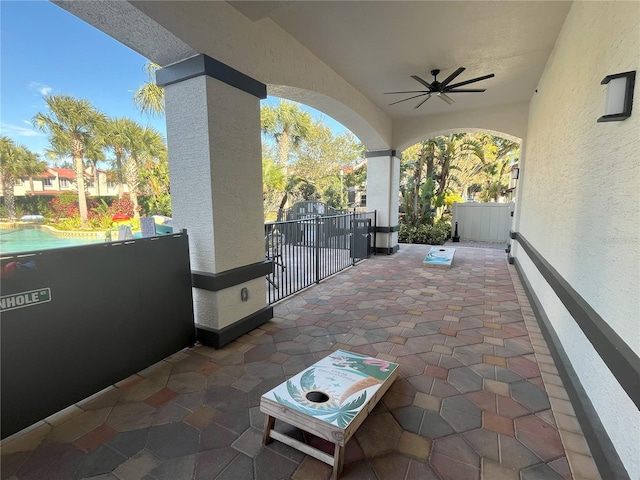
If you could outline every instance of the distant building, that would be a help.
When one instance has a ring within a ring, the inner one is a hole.
[[[35,176],[30,181],[28,176],[24,176],[16,180],[14,188],[14,197],[22,197],[30,195],[59,195],[64,193],[77,191],[77,187],[75,179],[75,171],[71,169],[48,167],[46,173]],[[89,196],[106,197],[118,196],[118,187],[116,183],[109,180],[106,171],[90,167],[85,170],[85,181],[86,191]],[[129,192],[128,186],[123,184],[124,194]],[[0,195],[3,196],[2,188],[0,185]]]

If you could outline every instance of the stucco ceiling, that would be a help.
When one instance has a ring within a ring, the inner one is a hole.
[[[160,65],[165,66],[202,52],[266,84],[269,92],[316,107],[349,127],[369,148],[382,149],[409,144],[424,135],[456,128],[479,128],[503,132],[522,138],[526,131],[527,106],[546,66],[571,5],[571,1],[290,1],[82,0],[51,0]],[[434,95],[418,109],[414,108],[422,99],[416,99],[393,105],[388,104],[411,95],[383,95],[390,91],[419,90],[424,88],[410,76],[417,75],[432,82],[431,69],[441,69],[438,79],[442,81],[459,67],[467,68],[452,84],[492,73],[496,76],[465,88],[486,88],[486,92],[449,94],[456,101],[451,106]]]
[[[368,2],[352,1],[296,2],[241,1],[229,3],[253,22],[268,18],[292,36],[366,96],[391,118],[397,118],[460,111],[495,105],[528,102],[532,96],[570,7],[570,2],[536,1],[456,1]],[[383,95],[384,91],[419,90],[423,87],[409,76],[417,75],[430,82],[433,78],[429,72],[437,68],[441,70],[438,80],[442,80],[459,67],[467,68],[454,82],[459,82],[491,73],[496,77],[466,87],[488,89],[483,93],[460,93],[449,95],[457,102],[451,106],[434,96],[418,109],[414,109],[420,98],[390,106],[391,101],[403,99],[405,95]]]

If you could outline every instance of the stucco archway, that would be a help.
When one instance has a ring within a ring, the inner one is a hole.
[[[269,95],[297,102],[311,107],[327,115],[342,124],[353,133],[368,150],[376,150],[390,148],[385,139],[371,125],[368,121],[348,106],[333,98],[318,92],[297,87],[281,85],[267,85],[267,91]]]

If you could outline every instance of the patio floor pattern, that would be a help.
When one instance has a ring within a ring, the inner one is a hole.
[[[5,440],[2,444],[1,478],[10,480],[75,479],[270,479],[323,480],[331,477],[330,466],[276,441],[262,447],[263,415],[258,408],[263,393],[339,348],[399,363],[400,375],[348,444],[342,479],[501,480],[596,480],[600,478],[570,402],[517,275],[502,250],[458,247],[451,269],[429,267],[421,263],[430,247],[404,244],[396,255],[379,255],[274,306],[274,319],[220,350],[199,345],[183,351]],[[332,454],[331,445],[317,437],[306,437],[309,443]],[[278,421],[275,428],[302,439],[302,432]]]

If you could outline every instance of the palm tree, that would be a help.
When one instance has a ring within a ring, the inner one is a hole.
[[[479,175],[482,179],[483,190],[480,196],[483,201],[492,201],[497,202],[499,197],[504,195],[505,191],[508,186],[509,176],[509,168],[513,163],[517,161],[519,154],[519,144],[510,140],[490,135],[481,135],[480,140],[484,146],[485,153],[487,161]]]
[[[156,71],[162,67],[152,62],[147,62],[144,67],[149,80],[140,85],[134,96],[134,102],[136,106],[142,113],[146,113],[152,115],[160,115],[164,113],[164,89],[156,84],[155,77]]]
[[[10,220],[16,221],[14,190],[15,182],[19,176],[21,156],[19,149],[12,140],[5,136],[0,137],[0,173],[2,177],[2,188],[7,214]]]
[[[22,163],[21,174],[28,176],[29,180],[30,192],[32,195],[34,191],[33,177],[47,172],[47,164],[41,160],[39,155],[27,149],[24,149],[24,155]]]
[[[118,198],[122,199],[124,193],[123,164],[130,145],[130,137],[129,132],[141,128],[139,124],[128,118],[116,118],[109,120],[105,128],[104,145],[114,151],[118,190]]]
[[[483,162],[478,161],[478,157],[469,155],[458,159],[455,164],[451,167],[451,180],[457,187],[460,193],[460,197],[466,200],[469,196],[470,187],[473,185],[478,183],[479,176],[485,166]]]
[[[285,101],[281,101],[280,105],[276,109],[265,105],[261,110],[261,126],[263,133],[272,136],[277,143],[278,149],[278,158],[277,163],[280,165],[287,165],[289,158],[291,147],[295,148],[308,136],[312,126],[312,118],[308,113],[301,110],[297,104]]]
[[[156,159],[166,152],[166,146],[162,135],[156,130],[149,126],[141,127],[133,121],[126,134],[128,138],[127,144],[128,156],[125,163],[124,170],[126,182],[129,186],[130,196],[134,206],[134,217],[139,219],[139,213],[138,192],[140,184],[139,171],[141,164],[152,159]]]
[[[5,136],[0,137],[0,172],[2,188],[3,193],[8,216],[12,220],[16,220],[16,213],[14,191],[16,180],[26,175],[29,175],[31,192],[33,192],[33,184],[32,177],[43,173],[47,170],[47,166],[44,162],[40,160],[37,154],[20,145],[16,145],[12,140]]]
[[[104,138],[92,137],[86,146],[85,157],[92,164],[93,178],[93,183],[96,189],[96,193],[97,197],[100,197],[100,187],[98,171],[98,163],[105,160],[104,148],[105,144]]]
[[[417,226],[422,223],[433,224],[435,213],[444,204],[444,200],[451,178],[451,173],[456,167],[457,162],[474,158],[481,163],[484,157],[482,146],[471,137],[464,134],[455,134],[447,136],[439,136],[423,141],[415,160],[404,163],[404,170],[410,174],[402,190],[407,223]]]
[[[33,119],[34,125],[41,130],[49,133],[52,149],[58,156],[71,155],[73,160],[77,187],[81,224],[83,228],[88,228],[88,216],[85,190],[83,157],[89,140],[105,127],[107,120],[105,115],[94,108],[89,101],[62,95],[44,97],[49,109],[49,113],[38,113]]]

